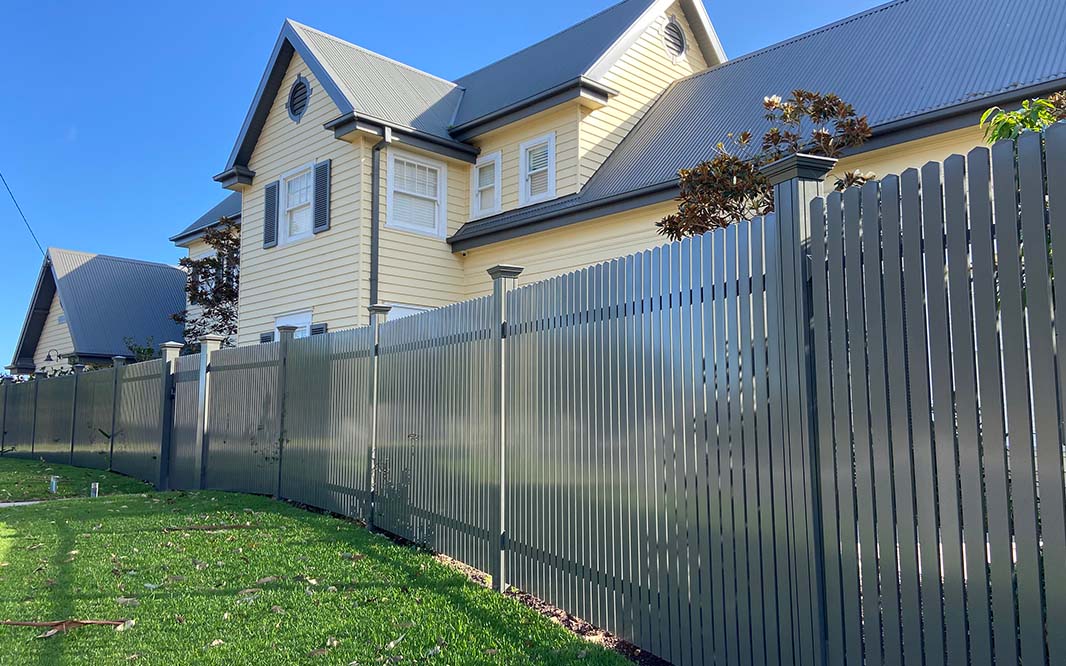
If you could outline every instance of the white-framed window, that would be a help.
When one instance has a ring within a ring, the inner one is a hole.
[[[282,175],[279,196],[279,244],[300,240],[311,236],[313,232],[314,170],[314,163],[309,163]]]
[[[408,304],[392,303],[388,303],[391,307],[386,320],[394,320],[425,312],[434,308],[432,308]]]
[[[556,190],[555,157],[555,132],[524,142],[520,145],[520,176],[519,205],[526,205],[553,198]]]
[[[397,229],[444,238],[445,234],[447,172],[445,163],[400,151],[390,150],[387,180],[387,207],[386,226]]]
[[[302,338],[310,336],[312,316],[312,311],[305,311],[303,312],[293,313],[276,317],[275,322],[274,340],[280,340],[280,333],[278,329],[282,326],[295,326],[294,338]]]
[[[498,151],[493,153],[479,157],[474,167],[472,175],[471,198],[471,216],[475,218],[489,215],[499,212],[501,207],[500,181],[501,177],[501,153]]]

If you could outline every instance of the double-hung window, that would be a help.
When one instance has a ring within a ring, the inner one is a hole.
[[[500,190],[501,152],[495,152],[479,158],[474,168],[471,197],[472,207],[472,217],[476,218],[494,214],[501,209]]]
[[[286,174],[282,179],[280,197],[281,209],[280,242],[289,242],[312,236],[313,212],[312,207],[314,191],[313,164],[309,164]]]
[[[397,151],[390,151],[387,192],[387,211],[386,226],[407,231],[440,237],[445,236],[446,184],[446,166],[441,162]]]
[[[524,142],[520,145],[520,181],[519,204],[525,205],[534,203],[555,197],[555,133],[547,135]]]

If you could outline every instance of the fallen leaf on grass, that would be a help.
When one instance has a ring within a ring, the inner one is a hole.
[[[38,638],[49,638],[57,634],[71,630],[81,626],[96,625],[113,626],[117,628],[121,627],[129,620],[89,620],[67,619],[69,620],[40,622],[30,621],[14,621],[8,620],[0,621],[0,624],[12,626],[25,626],[43,628],[49,629],[36,637]]]
[[[130,597],[117,597],[116,602],[121,606],[129,606],[133,607],[138,606],[140,602],[136,598]]]
[[[269,609],[273,612],[279,614],[283,614],[286,612],[285,611],[281,606],[275,605]]]
[[[45,544],[41,543],[37,543],[31,545],[26,548],[26,550],[30,550],[30,551],[39,549],[40,548]]]
[[[254,583],[258,585],[263,585],[271,583],[278,581],[278,578],[275,576],[269,576],[258,579]]]
[[[171,582],[180,582],[185,581],[185,577],[180,575],[171,575],[167,577],[167,580]]]
[[[124,631],[129,629],[134,626],[136,621],[133,619],[127,619],[122,624],[115,627],[116,631]]]
[[[215,531],[249,529],[253,529],[255,526],[249,523],[244,523],[240,524],[199,525],[190,525],[181,527],[175,526],[169,526],[162,529],[163,532],[199,531],[207,531],[211,532]]]
[[[398,644],[402,641],[406,634],[401,634],[400,636],[387,644],[386,643],[385,649],[390,650],[396,648]]]
[[[225,644],[225,642],[221,639],[214,639],[209,645],[205,646],[205,650],[207,648],[220,646]]]

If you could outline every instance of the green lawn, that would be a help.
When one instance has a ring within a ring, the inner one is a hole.
[[[50,638],[34,638],[44,629],[0,625],[0,664],[227,664],[281,665],[298,664],[625,664],[623,657],[586,642],[514,600],[469,582],[466,577],[422,552],[398,544],[351,523],[261,497],[207,491],[196,493],[149,493],[74,500],[0,509],[0,619],[43,621],[74,619],[132,619],[136,623],[121,632],[107,626],[84,626]],[[230,527],[212,531],[189,529],[197,526]],[[4,476],[10,461],[0,460]]]
[[[21,459],[0,456],[0,502],[89,496],[91,483],[98,482],[100,495],[146,492],[152,489],[150,485],[135,479],[104,471],[43,462],[39,460]],[[49,482],[52,475],[60,476],[56,495],[49,493]]]

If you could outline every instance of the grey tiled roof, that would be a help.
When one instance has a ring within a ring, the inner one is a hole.
[[[240,219],[242,208],[242,197],[238,191],[230,194],[183,230],[169,239],[176,243],[189,239],[196,236],[206,229],[216,224],[223,217],[229,218],[236,221]]]
[[[1041,86],[1066,86],[1066,3],[1062,0],[897,0],[690,76],[673,84],[656,102],[576,196],[502,214],[464,225],[451,240],[462,240],[493,230],[514,228],[660,184],[676,182],[678,170],[712,157],[715,145],[732,132],[750,130],[758,136],[768,125],[761,104],[765,95],[787,95],[796,88],[836,93],[868,117],[876,135],[908,121],[921,122],[971,106],[978,109],[1012,96],[1027,96]]]
[[[528,98],[536,94],[584,75],[621,35],[655,0],[625,0],[565,30],[509,56],[460,78],[455,81],[466,89],[453,125],[461,125]]]

